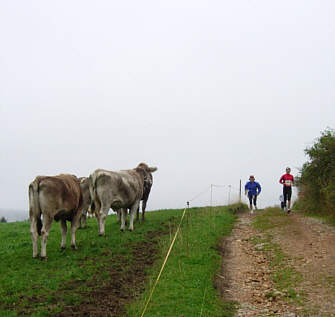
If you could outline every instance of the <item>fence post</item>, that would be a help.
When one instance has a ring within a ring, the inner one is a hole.
[[[211,196],[210,205],[212,208],[212,192],[213,184],[210,185],[211,191]]]
[[[228,185],[229,189],[228,194],[228,205],[230,205],[230,199],[231,189],[231,185]]]
[[[241,180],[240,178],[239,187],[239,201],[241,204],[241,188],[242,190],[241,184]]]

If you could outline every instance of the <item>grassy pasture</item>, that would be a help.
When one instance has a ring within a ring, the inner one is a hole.
[[[106,237],[99,237],[96,220],[88,219],[88,229],[77,231],[77,239],[78,251],[73,251],[70,247],[70,236],[68,231],[68,247],[64,252],[60,252],[60,227],[58,223],[53,224],[48,240],[47,251],[48,260],[44,262],[38,259],[32,259],[32,248],[28,222],[0,223],[0,316],[15,316],[19,315],[42,316],[58,315],[62,316],[81,315],[80,307],[84,304],[83,309],[92,309],[91,315],[102,316],[102,312],[94,311],[95,299],[111,296],[114,290],[118,296],[108,298],[112,302],[122,296],[120,303],[114,304],[119,306],[105,306],[105,316],[140,316],[146,299],[157,275],[182,214],[182,210],[162,210],[147,213],[145,223],[135,223],[135,231],[121,233],[115,216],[108,216],[106,224]],[[190,208],[185,217],[180,234],[146,312],[145,316],[230,316],[234,309],[232,304],[223,302],[214,286],[214,277],[220,266],[221,258],[216,247],[223,235],[227,234],[231,231],[235,218],[227,206],[212,208]],[[120,289],[113,290],[111,284]]]
[[[235,219],[232,213],[228,213],[229,207],[215,207],[211,208],[192,208],[188,210],[184,220],[181,233],[178,237],[164,271],[158,283],[144,316],[232,316],[235,311],[235,303],[223,302],[214,286],[214,280],[215,276],[219,271],[221,260],[221,256],[218,251],[217,247],[223,236],[230,233]],[[140,316],[139,312],[143,311],[145,302],[155,281],[162,263],[163,259],[158,261],[152,271],[149,281],[149,286],[141,297],[128,310],[130,316]],[[164,241],[163,249],[166,250],[173,237]]]

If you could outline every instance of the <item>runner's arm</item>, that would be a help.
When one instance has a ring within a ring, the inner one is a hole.
[[[248,191],[248,181],[245,185],[245,195],[247,195]]]

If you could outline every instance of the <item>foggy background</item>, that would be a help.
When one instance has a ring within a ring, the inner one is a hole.
[[[335,115],[335,1],[327,1],[174,1],[8,1],[0,2],[0,143],[1,147],[0,168],[0,215],[12,220],[28,218],[28,184],[38,175],[65,173],[87,176],[97,168],[112,170],[135,168],[140,161],[157,168],[147,210],[185,207],[185,202],[203,192],[190,206],[210,205],[210,184],[223,185],[213,188],[213,204],[227,204],[231,184],[230,201],[237,199],[240,178],[243,186],[252,173],[262,186],[259,207],[278,204],[282,188],[278,181],[288,165],[295,176],[306,159],[304,149],[312,144],[325,128],[334,127]]]

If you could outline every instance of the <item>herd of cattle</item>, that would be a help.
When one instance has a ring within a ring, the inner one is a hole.
[[[140,163],[136,168],[127,170],[117,171],[109,171],[102,169],[97,169],[88,177],[77,178],[76,176],[68,174],[63,174],[55,176],[37,176],[33,182],[29,185],[29,211],[31,224],[30,229],[33,247],[33,257],[38,257],[38,236],[41,235],[41,259],[46,258],[46,246],[49,233],[53,220],[60,221],[62,238],[61,244],[61,248],[65,249],[66,245],[67,221],[71,221],[71,247],[76,249],[75,234],[80,225],[81,217],[86,221],[86,214],[88,210],[97,217],[98,225],[99,235],[104,235],[105,231],[105,221],[110,208],[117,212],[119,221],[121,215],[121,231],[125,230],[127,214],[129,208],[130,216],[129,230],[133,230],[134,213],[137,212],[137,219],[139,219],[139,207],[141,199],[142,201],[142,220],[144,220],[144,216],[146,205],[153,181],[152,174],[158,169],[155,167],[150,167],[144,163]]]

